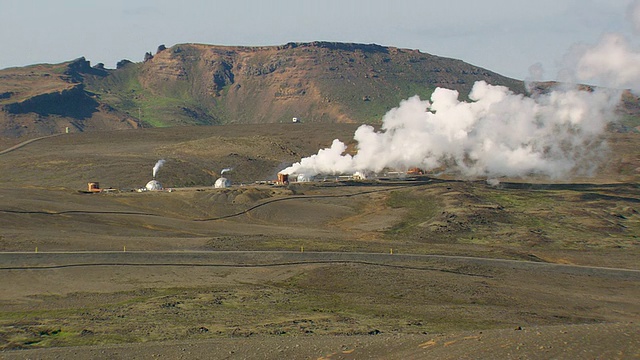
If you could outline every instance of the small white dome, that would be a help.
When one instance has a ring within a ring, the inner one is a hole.
[[[226,178],[222,177],[216,180],[214,184],[214,188],[226,188],[231,186],[231,181]]]
[[[152,191],[163,190],[161,183],[155,180],[151,180],[145,186],[147,190]]]

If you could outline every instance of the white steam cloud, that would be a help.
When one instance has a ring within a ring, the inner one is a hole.
[[[640,92],[640,51],[626,38],[620,34],[604,34],[596,45],[578,45],[574,46],[564,60],[566,70],[561,74],[560,79],[566,82],[593,82],[600,86],[622,89],[630,89],[636,92]]]
[[[233,168],[224,168],[226,169],[221,170],[220,175],[223,175],[225,173],[233,170]]]
[[[627,15],[627,20],[632,24],[634,32],[637,34],[640,34],[640,1],[638,0],[634,0],[629,6],[626,13]]]
[[[597,44],[593,45],[585,44],[574,45],[565,56],[561,64],[563,68],[559,76],[560,82],[594,83],[599,86],[621,89],[629,89],[640,94],[640,49],[636,43],[621,34],[615,33],[607,33],[602,36]],[[633,27],[634,33],[640,34],[640,0],[634,0],[627,9],[627,19]]]
[[[592,83],[601,87],[589,90],[566,86],[529,97],[513,93],[504,87],[490,85],[482,81],[475,83],[469,96],[470,102],[458,101],[458,91],[437,88],[428,102],[416,96],[402,102],[383,117],[381,130],[376,132],[372,126],[363,125],[356,130],[354,138],[357,143],[357,155],[345,154],[346,145],[337,139],[327,148],[281,171],[286,174],[303,174],[307,176],[361,172],[379,172],[386,168],[403,170],[416,166],[426,171],[441,168],[469,177],[485,176],[489,178],[504,176],[519,177],[536,174],[557,178],[574,175],[589,175],[596,169],[606,150],[603,135],[607,124],[615,119],[614,111],[620,100],[622,89],[630,89],[640,93],[640,50],[630,40],[619,34],[605,34],[596,45],[577,45],[571,48],[563,60],[559,81],[569,84]],[[628,8],[626,17],[640,34],[640,0],[634,0]],[[530,68],[531,80],[540,80],[545,72],[539,63]]]
[[[384,117],[381,132],[368,125],[360,126],[354,134],[358,151],[355,155],[344,154],[347,145],[336,139],[331,146],[284,169],[281,173],[306,175],[352,173],[356,171],[379,172],[386,168],[404,170],[416,166],[429,171],[443,166],[466,176],[523,176],[533,174],[542,174],[557,178],[573,173],[588,174],[594,170],[603,144],[601,137],[606,125],[612,118],[614,109],[619,100],[620,92],[597,89],[591,92],[574,90],[555,91],[532,98],[512,93],[506,87],[490,85],[482,81],[475,84],[469,96],[471,102],[458,101],[458,91],[436,88],[429,103],[416,96],[401,102],[400,106],[388,112]]]
[[[158,160],[156,164],[154,165],[152,173],[153,174],[153,178],[155,178],[157,173],[160,168],[164,165],[165,161],[165,160],[160,159],[162,160]]]

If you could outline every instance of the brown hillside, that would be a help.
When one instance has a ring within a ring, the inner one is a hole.
[[[291,43],[283,46],[261,47],[230,47],[193,44],[183,44],[161,51],[144,63],[140,71],[139,80],[142,88],[157,96],[191,98],[219,123],[264,123],[288,121],[294,116],[309,121],[362,123],[367,122],[379,122],[384,113],[397,105],[400,100],[417,94],[427,98],[436,86],[456,89],[465,97],[474,82],[480,80],[507,86],[517,92],[523,92],[522,83],[457,60],[443,58],[411,50],[374,45],[313,42],[309,43]]]
[[[507,86],[517,92],[525,91],[521,82],[457,60],[438,57],[417,51],[376,45],[313,42],[264,47],[236,47],[195,44],[182,44],[167,48],[161,46],[155,55],[147,54],[144,63],[120,62],[117,69],[106,69],[100,64],[93,67],[83,58],[57,65],[39,65],[0,70],[0,134],[5,137],[37,136],[63,132],[67,126],[73,131],[117,129],[145,126],[160,126],[290,122],[294,116],[306,122],[341,123],[379,123],[384,114],[401,100],[417,94],[426,99],[437,86],[457,89],[465,98],[475,81],[481,80]]]
[[[107,72],[99,67],[91,68],[84,57],[70,62],[54,65],[43,64],[20,68],[7,69],[0,71],[0,137],[31,137],[64,132],[67,127],[75,131],[137,128],[141,125],[134,119],[95,99],[93,95],[85,90],[82,74],[107,75]]]

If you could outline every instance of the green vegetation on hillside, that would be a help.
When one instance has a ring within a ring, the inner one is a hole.
[[[287,122],[294,116],[309,122],[347,122],[379,124],[384,114],[404,99],[417,95],[428,100],[436,86],[446,86],[460,91],[461,98],[465,98],[475,81],[482,80],[510,87],[516,92],[523,92],[522,83],[456,60],[441,58],[415,51],[355,44],[311,43],[294,45],[280,49],[273,47],[258,48],[222,47],[189,44],[177,45],[158,54],[153,59],[141,64],[130,64],[103,77],[92,77],[88,83],[89,89],[100,95],[102,101],[154,127],[190,124]]]
[[[86,82],[88,90],[98,95],[101,100],[116,109],[138,119],[149,126],[154,127],[163,127],[179,125],[190,125],[197,124],[212,125],[210,118],[197,119],[200,106],[196,100],[190,96],[187,85],[178,82],[164,92],[148,88],[142,85],[139,77],[142,64],[130,64],[104,77],[88,77]]]

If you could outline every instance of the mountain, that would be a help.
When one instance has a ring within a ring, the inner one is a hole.
[[[454,88],[466,95],[476,80],[505,85],[517,91],[523,91],[523,83],[456,60],[443,58],[415,51],[373,45],[315,42],[272,47],[227,47],[192,44],[179,45],[161,50],[141,64],[130,65],[129,76],[122,76],[119,82],[93,77],[90,88],[115,107],[127,111],[135,111],[135,106],[141,108],[143,120],[157,127],[185,123],[212,124],[290,122],[293,117],[312,122],[376,123],[391,108],[397,106],[400,100],[417,94],[426,97],[438,86]],[[127,100],[134,97],[134,105]]]
[[[45,64],[0,70],[0,136],[10,137],[43,135],[65,131],[67,127],[72,131],[80,131],[185,125],[290,122],[294,116],[306,122],[351,123],[379,123],[383,115],[405,98],[416,95],[427,98],[437,86],[457,89],[465,98],[475,81],[481,80],[509,87],[516,92],[524,92],[523,83],[457,60],[435,56],[418,51],[377,45],[319,42],[262,47],[238,47],[195,44],[182,44],[167,48],[161,45],[155,55],[147,52],[144,63],[135,63],[125,60],[119,62],[116,69],[107,69],[101,64],[92,67],[84,58],[53,65]]]
[[[181,44],[168,48],[161,45],[155,54],[147,53],[143,62],[135,63],[125,60],[118,63],[116,69],[107,69],[101,63],[93,67],[83,58],[56,65],[46,64],[0,70],[0,136],[8,137],[35,136],[64,132],[69,128],[71,132],[185,125],[246,124],[289,122],[295,117],[304,122],[379,124],[384,114],[401,100],[416,95],[427,99],[436,87],[455,88],[465,100],[475,81],[505,86],[517,93],[525,93],[524,83],[458,60],[436,56],[414,50],[368,44],[311,42],[307,43],[291,43],[281,46],[249,47],[220,46],[197,44]]]

